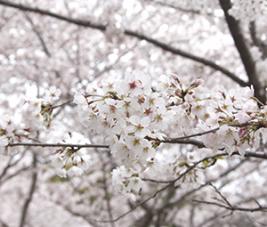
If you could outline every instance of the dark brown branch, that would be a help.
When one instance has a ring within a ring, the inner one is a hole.
[[[194,55],[177,48],[171,46],[165,43],[159,41],[140,33],[134,31],[126,30],[125,29],[125,34],[130,36],[135,37],[141,40],[144,40],[168,52],[175,54],[202,64],[208,66],[213,69],[219,71],[237,83],[241,86],[247,86],[248,84],[244,81],[239,78],[233,73],[231,72],[227,69],[207,59]]]
[[[167,139],[162,142],[172,144],[178,144],[193,145],[198,147],[199,148],[204,148],[205,146],[202,142],[197,140],[191,139],[180,140],[176,139]]]
[[[37,177],[37,169],[36,171],[37,163],[37,158],[36,154],[33,154],[33,160],[32,165],[33,169],[32,180],[28,196],[26,199],[24,204],[23,204],[19,227],[23,227],[25,224],[26,219],[30,204],[32,201],[34,193],[36,189]]]
[[[88,21],[76,19],[68,18],[70,17],[65,16],[55,13],[51,12],[48,10],[41,9],[24,5],[23,4],[19,4],[7,1],[8,0],[0,0],[0,5],[1,5],[28,12],[35,13],[40,15],[47,16],[61,20],[67,22],[81,26],[86,27],[90,27],[90,28],[99,30],[103,31],[106,29],[105,25],[95,23]]]
[[[262,159],[267,159],[267,154],[264,152],[258,153],[260,152],[252,152],[246,151],[244,156],[248,158],[250,157]]]
[[[95,144],[73,144],[53,143],[24,143],[20,142],[22,143],[10,143],[6,146],[9,147],[15,147],[19,146],[32,147],[64,147],[64,148],[68,147],[80,149],[83,148],[98,148],[109,149],[109,146],[107,145]],[[267,154],[263,152],[251,152],[247,151],[244,155],[246,158],[250,158],[250,157],[262,159],[267,159]],[[190,144],[199,146],[200,145],[204,147],[205,147],[203,143],[202,142],[193,140],[193,142],[191,143],[189,143],[190,140],[181,141],[183,140],[179,141],[176,141],[177,144]],[[235,152],[231,155],[241,155],[237,152]]]
[[[266,103],[266,98],[264,92],[262,91],[262,87],[257,74],[254,60],[251,54],[248,46],[244,36],[243,35],[242,30],[240,26],[238,21],[228,13],[228,11],[232,6],[231,1],[229,0],[219,0],[221,7],[224,12],[225,18],[231,35],[234,41],[237,50],[240,56],[241,60],[243,64],[249,80],[249,84],[253,85],[255,91],[255,95],[262,103]]]
[[[128,36],[134,37],[140,40],[144,40],[160,48],[165,51],[169,52],[173,54],[181,56],[207,66],[218,71],[219,71],[237,83],[241,86],[247,86],[248,84],[233,73],[227,69],[219,65],[214,62],[204,58],[200,57],[179,49],[171,46],[165,43],[159,41],[140,33],[125,29],[124,34]],[[12,3],[5,0],[0,0],[0,5],[13,8],[20,10],[51,17],[73,24],[84,27],[88,27],[94,29],[104,32],[107,26],[102,24],[94,23],[90,21],[83,20],[71,18],[51,12],[50,11],[23,5],[22,4]]]
[[[7,147],[15,147],[19,146],[32,147],[66,147],[71,147],[80,149],[81,148],[104,148],[108,149],[109,147],[108,145],[104,145],[88,144],[69,144],[51,143],[46,143],[48,144],[42,143],[11,143],[7,145],[9,146]]]

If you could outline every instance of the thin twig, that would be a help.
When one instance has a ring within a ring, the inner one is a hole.
[[[209,185],[211,186],[222,199],[229,207],[233,206],[231,204],[225,196],[211,183]]]
[[[23,152],[18,159],[16,159],[15,158],[16,155],[11,156],[9,159],[7,164],[2,171],[0,175],[0,184],[2,184],[4,180],[3,180],[6,176],[8,172],[10,169],[11,168],[17,165],[23,158],[26,152]],[[13,160],[15,159],[15,161]]]
[[[185,136],[174,138],[167,138],[163,140],[160,140],[160,142],[167,143],[174,143],[182,141],[186,141],[186,139],[193,138],[193,137],[197,137],[211,133],[213,133],[219,130],[220,128],[221,127],[216,127],[216,128],[202,132],[197,133],[193,134],[192,134]]]
[[[260,206],[260,207],[253,208],[243,207],[230,206],[215,202],[212,201],[196,200],[197,199],[193,200],[193,202],[200,203],[208,205],[212,205],[216,206],[232,211],[250,212],[267,212],[267,207]]]
[[[21,168],[15,171],[15,172],[5,176],[2,180],[1,178],[0,185],[1,187],[3,184],[4,183],[9,180],[10,180],[15,177],[24,172],[32,168],[31,166],[25,166]]]
[[[6,146],[11,147],[23,146],[28,147],[26,146],[31,147],[62,147],[67,148],[65,147],[79,148],[77,149],[84,148],[103,148],[107,149],[110,147],[107,145],[89,144],[74,144],[52,143],[26,143],[21,142],[17,143],[10,143]]]

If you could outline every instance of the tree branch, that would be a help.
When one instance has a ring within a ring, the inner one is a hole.
[[[235,74],[231,72],[227,69],[219,65],[214,62],[209,60],[192,54],[180,49],[171,46],[165,43],[159,41],[140,33],[134,31],[126,30],[125,29],[125,34],[139,39],[140,40],[144,40],[164,50],[173,54],[178,55],[191,60],[202,64],[216,70],[217,71],[219,71],[235,82],[241,86],[246,86],[249,84],[248,83],[242,80],[235,75]]]
[[[24,143],[20,142],[22,143],[10,143],[6,146],[9,147],[16,147],[20,146],[31,147],[65,147],[63,148],[69,147],[81,149],[82,148],[98,148],[109,149],[109,145],[93,144],[73,144],[53,143]],[[250,157],[262,159],[267,159],[267,154],[263,152],[254,152],[246,151],[243,157],[250,158]],[[195,145],[199,147],[205,147],[205,146],[201,141],[193,140],[182,140],[178,141],[178,140],[174,143],[179,144],[188,144]],[[235,152],[231,155],[241,155],[237,152]],[[163,143],[165,142],[163,141],[162,141]]]
[[[241,86],[247,86],[248,84],[233,73],[227,69],[219,65],[214,62],[209,60],[192,54],[180,49],[171,46],[165,43],[159,41],[140,33],[125,29],[124,34],[128,36],[134,37],[140,40],[144,40],[160,48],[165,51],[169,52],[173,54],[181,56],[204,65],[221,72],[222,73],[237,83]],[[94,23],[90,21],[83,20],[71,18],[45,10],[24,5],[10,2],[5,0],[0,0],[0,5],[16,9],[33,13],[54,18],[73,24],[84,27],[88,27],[94,29],[105,32],[107,26],[102,24]]]
[[[210,201],[192,200],[195,202],[200,203],[217,206],[223,208],[224,208],[231,211],[232,212],[236,211],[251,212],[267,212],[267,207],[264,207],[259,204],[257,200],[254,201],[257,203],[258,207],[254,208],[250,208],[240,207],[232,205],[224,195],[211,183],[209,185],[212,187],[222,200],[222,203],[221,203]]]
[[[27,171],[33,167],[30,166],[25,166],[21,168],[10,174],[6,176],[4,177],[6,178],[1,179],[0,184],[0,188],[5,182],[6,184],[6,181],[10,180],[15,177],[24,172]]]
[[[19,227],[23,227],[25,223],[29,207],[31,202],[32,202],[33,196],[34,193],[36,189],[37,177],[37,172],[36,168],[37,164],[37,158],[36,154],[33,154],[33,160],[32,165],[33,169],[32,180],[28,196],[26,199],[24,204],[22,208],[22,212],[20,222]]]
[[[86,27],[90,27],[90,28],[99,30],[104,31],[106,28],[106,26],[101,24],[94,23],[89,21],[82,20],[69,18],[69,17],[54,13],[48,10],[41,9],[16,3],[10,2],[6,0],[0,0],[0,5],[16,9],[33,13],[54,18],[67,22],[81,26]]]
[[[72,144],[50,143],[10,143],[6,146],[11,147],[23,146],[34,147],[67,147],[72,147],[80,149],[81,148],[104,148],[108,149],[110,147],[107,145],[89,144]]]
[[[228,11],[232,6],[231,1],[229,0],[219,0],[221,7],[224,12],[225,18],[231,35],[234,41],[237,50],[240,56],[241,60],[243,64],[249,80],[249,84],[253,85],[255,91],[255,95],[262,103],[266,103],[266,98],[260,82],[257,75],[255,63],[253,58],[247,45],[245,38],[242,33],[242,30],[240,26],[238,21],[228,13]]]
[[[255,208],[242,207],[232,206],[231,204],[231,206],[215,202],[211,201],[194,200],[193,201],[193,202],[200,203],[208,205],[212,205],[223,208],[229,210],[233,212],[234,211],[251,212],[267,212],[267,207],[260,206]]]
[[[197,137],[211,133],[214,133],[220,129],[220,127],[218,127],[216,128],[202,132],[197,133],[185,136],[174,138],[166,138],[162,140],[159,140],[159,142],[165,143],[176,144],[174,143],[181,144],[190,144],[195,145],[201,148],[202,148],[206,146],[200,141],[190,139],[190,138]]]
[[[47,45],[46,44],[46,43],[40,32],[35,25],[32,20],[30,16],[27,15],[27,13],[24,13],[24,15],[26,19],[30,24],[33,31],[37,37],[42,47],[43,51],[46,55],[46,56],[50,58],[52,56]]]
[[[177,6],[171,4],[163,1],[151,0],[144,0],[145,2],[152,3],[162,6],[177,10],[178,11],[185,13],[193,14],[197,15],[201,15],[201,11],[200,10],[196,10],[184,8]]]

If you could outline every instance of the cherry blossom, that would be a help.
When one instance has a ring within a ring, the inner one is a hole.
[[[266,38],[266,0],[187,0],[96,0],[52,1],[30,0],[0,0],[0,72],[0,191],[1,203],[0,226],[48,226],[63,226],[235,226],[254,226],[267,222],[263,212],[267,210],[266,193],[267,106],[266,61],[267,57]]]

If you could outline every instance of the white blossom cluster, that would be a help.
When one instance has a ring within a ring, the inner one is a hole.
[[[86,136],[90,132],[102,138],[99,143],[109,146],[112,155],[118,167],[113,170],[113,185],[119,192],[139,194],[143,189],[144,178],[158,180],[173,180],[180,175],[196,162],[224,150],[230,154],[237,153],[241,155],[248,150],[254,152],[267,142],[267,107],[263,105],[255,98],[253,89],[247,87],[226,90],[220,87],[211,88],[206,87],[204,81],[199,79],[191,80],[176,76],[163,76],[154,80],[143,75],[136,75],[109,82],[94,83],[89,85],[85,93],[76,93],[74,101],[78,106],[77,111],[82,124],[88,131],[79,133],[79,143],[91,141]],[[26,100],[20,109],[22,122],[20,131],[11,120],[0,120],[0,137],[1,147],[5,148],[10,142],[29,141],[41,127],[39,120],[30,130],[26,126],[28,121],[34,117],[40,119],[42,116],[45,126],[50,130],[49,126],[53,120],[53,112],[56,106],[62,106],[51,99]],[[80,176],[90,165],[92,158],[85,149],[77,147],[67,147],[59,150],[54,157],[53,162],[59,175],[63,177]],[[196,145],[201,147],[188,152],[188,149],[179,149],[174,145],[165,145],[170,142],[179,144],[188,141],[192,137],[198,141]],[[195,169],[191,174],[186,176],[182,181],[190,183],[201,180],[201,173]],[[202,168],[208,167],[209,163],[204,162]],[[197,137],[191,136],[198,133],[202,134]],[[184,139],[180,137],[189,137]]]
[[[246,88],[233,89],[226,91],[221,88],[217,88],[212,91],[204,86],[202,80],[186,81],[174,76],[172,78],[164,77],[154,81],[139,76],[100,85],[97,89],[89,87],[86,94],[79,94],[75,95],[75,101],[80,107],[80,111],[87,113],[87,124],[91,130],[105,138],[105,142],[110,146],[111,152],[119,167],[113,171],[113,181],[120,192],[137,193],[142,192],[142,176],[155,177],[150,170],[160,166],[160,171],[167,172],[170,180],[184,171],[194,162],[222,150],[226,151],[230,154],[236,152],[242,155],[247,149],[257,149],[260,145],[260,140],[266,137],[266,107],[259,108],[257,100],[253,97],[254,89]],[[216,129],[213,133],[208,133],[201,136],[201,140],[206,148],[201,150],[197,149],[189,154],[185,154],[181,151],[175,152],[173,157],[166,160],[161,154],[166,140],[174,135],[178,137],[211,130]],[[196,180],[197,174],[190,178]]]
[[[66,149],[62,150],[56,154],[52,163],[55,167],[58,175],[62,177],[67,177],[79,176],[83,174],[88,168],[90,161],[91,157],[87,154],[86,150],[81,149],[77,150],[73,149],[75,148],[68,147]]]
[[[82,110],[89,111],[89,120],[88,124],[92,130],[106,137],[108,142],[111,146],[112,153],[120,163],[123,163],[129,166],[138,164],[143,165],[151,160],[155,155],[155,148],[158,146],[157,141],[158,138],[163,138],[165,129],[169,127],[174,114],[173,110],[166,105],[167,100],[163,93],[152,91],[151,80],[137,79],[133,78],[119,81],[113,84],[108,84],[103,86],[100,92],[92,90],[90,95],[76,95],[75,100],[78,104],[82,104]],[[96,92],[98,94],[91,94]]]
[[[253,21],[259,18],[259,17],[266,16],[267,14],[267,1],[265,0],[234,0],[233,2],[233,6],[229,11],[229,13],[237,19],[239,20],[246,21]]]

